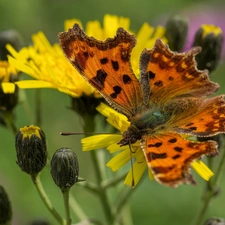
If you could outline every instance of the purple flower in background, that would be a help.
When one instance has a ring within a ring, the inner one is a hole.
[[[208,7],[204,6],[201,5],[201,6],[194,9],[192,8],[187,11],[186,11],[181,14],[187,17],[189,21],[189,26],[188,33],[185,46],[183,50],[187,50],[191,48],[194,41],[195,34],[202,24],[212,24],[217,26],[221,28],[223,32],[224,35],[225,33],[225,6],[218,8],[214,8],[207,6]],[[223,41],[223,44],[222,57],[225,57],[225,44]]]

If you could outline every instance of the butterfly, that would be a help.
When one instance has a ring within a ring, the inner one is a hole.
[[[66,32],[59,33],[60,44],[65,55],[71,63],[86,80],[99,92],[114,109],[126,116],[131,125],[128,128],[123,134],[123,139],[119,141],[118,146],[133,145],[138,139],[148,166],[155,178],[158,182],[167,186],[175,187],[181,184],[196,184],[189,170],[191,162],[206,154],[211,156],[218,155],[217,144],[215,141],[210,141],[200,142],[184,138],[184,136],[190,135],[200,137],[207,137],[225,132],[225,106],[224,95],[209,98],[206,96],[218,91],[219,85],[211,81],[208,76],[208,72],[198,70],[195,59],[195,55],[201,51],[201,47],[195,47],[186,52],[182,53],[173,52],[159,38],[152,49],[144,49],[140,56],[140,76],[139,80],[132,70],[130,59],[132,50],[136,43],[136,37],[122,28],[118,29],[114,38],[109,38],[104,41],[97,40],[93,37],[87,36],[77,23],[73,27]]]

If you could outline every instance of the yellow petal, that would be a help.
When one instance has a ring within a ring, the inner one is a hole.
[[[107,117],[107,121],[113,126],[117,129],[123,132],[128,128],[130,124],[127,120],[127,117],[122,114],[121,114],[117,112],[113,109],[107,105],[103,103],[100,104],[100,105],[96,107],[96,110],[100,112],[102,114]]]
[[[120,138],[118,141],[118,142],[112,144],[107,147],[107,150],[111,153],[113,153],[117,151],[129,149],[129,146],[124,146],[120,147],[117,143],[122,139],[122,134]]]
[[[2,88],[4,93],[7,94],[14,93],[15,91],[15,84],[14,83],[4,82],[2,83],[1,84]]]
[[[132,185],[136,186],[143,174],[146,168],[146,163],[141,163],[137,161],[135,161],[135,163],[133,165],[133,173],[131,168],[126,178],[125,179],[124,184],[132,187]]]
[[[106,147],[114,143],[117,143],[120,139],[121,141],[121,135],[111,134],[102,134],[98,135],[94,135],[89,137],[84,138],[81,140],[82,146],[83,151],[86,151],[93,150]]]
[[[96,20],[97,21],[91,21],[87,22],[86,27],[86,31],[87,35],[95,37],[95,38],[100,40],[104,40],[103,28],[102,30],[100,22]]]
[[[14,58],[10,56],[8,56],[8,60],[10,64],[19,70],[23,72],[32,76],[34,75],[34,74],[33,70],[22,62],[18,60],[17,60]],[[10,53],[12,53],[11,50],[10,51]],[[9,51],[9,48],[7,48],[8,49]]]
[[[77,23],[82,27],[81,21],[77,19],[67,19],[69,20],[65,20],[64,25],[64,31],[66,31],[70,28],[72,28],[75,23]]]
[[[25,89],[38,88],[56,88],[52,83],[44,81],[36,80],[23,80],[21,81],[15,82],[15,84],[17,84],[19,88]]]
[[[148,169],[148,175],[150,180],[154,180],[154,176],[150,169]]]
[[[193,162],[191,166],[192,166],[192,167],[201,177],[207,181],[215,174],[202,162],[203,161],[197,160]]]
[[[113,171],[115,171],[119,169],[123,166],[130,160],[131,160],[130,155],[130,149],[126,149],[128,150],[125,150],[115,156],[108,162],[106,166],[107,166]]]

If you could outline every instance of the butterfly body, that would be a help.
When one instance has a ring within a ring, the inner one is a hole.
[[[183,134],[197,136],[211,136],[225,132],[225,104],[223,96],[208,98],[206,96],[215,92],[219,87],[219,85],[211,81],[208,76],[207,71],[199,71],[196,66],[195,55],[200,52],[200,48],[196,47],[184,53],[177,53],[170,51],[168,46],[163,44],[161,40],[157,40],[153,49],[150,50],[144,49],[140,57],[140,79],[138,79],[133,72],[130,61],[131,52],[135,45],[136,41],[135,36],[120,28],[114,38],[109,38],[104,41],[100,41],[86,35],[79,25],[75,24],[73,28],[65,32],[59,34],[60,43],[65,54],[71,63],[80,73],[108,102],[113,107],[119,112],[125,115],[130,123],[128,130],[123,133],[123,139],[117,144],[121,146],[132,144],[139,140],[147,163],[155,178],[158,182],[171,187],[175,187],[183,183],[195,183],[189,172],[189,168],[192,161],[199,158],[204,155],[214,155],[218,154],[217,143],[213,141],[202,142],[192,141],[183,138]]]

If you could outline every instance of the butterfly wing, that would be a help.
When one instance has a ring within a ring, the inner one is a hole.
[[[197,136],[211,136],[215,135],[219,133],[224,133],[225,129],[225,105],[224,96],[217,96],[212,98],[199,98],[201,99],[193,98],[179,99],[171,103],[164,111],[169,111],[171,107],[173,110],[172,115],[170,119],[166,124],[167,129],[173,130],[179,133],[187,134]]]
[[[169,47],[163,43],[159,38],[155,44],[154,48],[150,50],[143,50],[140,58],[141,78],[141,83],[144,93],[148,92],[148,96],[145,97],[150,99],[150,103],[160,102],[164,103],[171,99],[175,97],[201,97],[215,92],[219,87],[219,85],[209,80],[208,76],[207,71],[199,71],[196,66],[194,56],[200,52],[201,48],[197,47],[193,48],[187,52],[183,53],[178,53],[170,51]],[[148,91],[148,86],[145,82],[149,82],[150,88]],[[146,99],[143,101],[147,101]]]
[[[116,36],[113,38],[109,38],[104,41],[99,41],[92,37],[88,37],[80,27],[76,23],[73,28],[68,30],[68,32],[63,32],[59,34],[60,43],[66,56],[72,64],[89,83],[100,92],[103,96],[117,111],[121,112],[129,118],[130,118],[138,112],[142,101],[142,94],[140,85],[131,68],[130,59],[131,52],[136,43],[135,37],[127,32],[123,28],[118,29]]]
[[[170,132],[163,134],[159,134],[156,136],[144,136],[141,142],[141,146],[145,156],[148,166],[154,175],[155,179],[159,182],[167,186],[175,187],[181,184],[196,184],[192,176],[189,172],[189,168],[191,163],[203,155],[218,155],[217,147],[217,143],[213,141],[201,142],[186,140],[182,138],[179,134]]]

